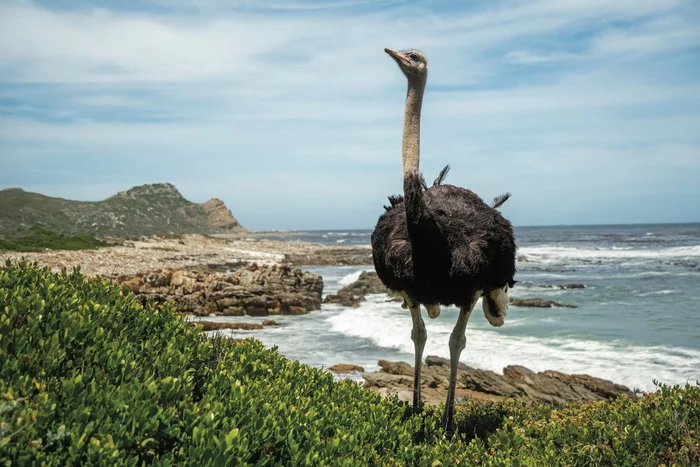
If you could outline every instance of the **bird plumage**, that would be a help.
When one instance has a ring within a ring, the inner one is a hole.
[[[467,189],[443,183],[449,166],[444,169],[431,187],[426,189],[420,179],[406,182],[407,197],[391,196],[385,213],[380,216],[372,236],[373,261],[379,277],[390,289],[405,292],[420,303],[466,306],[478,290],[488,291],[512,285],[515,272],[515,246],[511,224],[494,208],[486,204],[478,195]],[[406,207],[406,198],[412,205]]]
[[[461,309],[449,341],[450,357],[450,378],[443,422],[448,437],[454,433],[454,400],[459,357],[466,344],[465,328],[478,298],[482,296],[482,308],[487,319],[494,326],[502,325],[508,301],[506,291],[514,283],[515,265],[515,244],[512,225],[496,210],[509,198],[509,194],[498,196],[491,207],[472,191],[443,183],[450,166],[441,171],[432,186],[428,187],[419,169],[420,149],[420,121],[422,101],[427,77],[427,58],[420,52],[412,49],[400,52],[384,49],[400,67],[409,82],[405,106],[402,151],[404,186],[403,196],[391,196],[383,214],[379,218],[371,239],[373,259],[378,276],[384,284],[404,298],[404,306],[410,310],[413,326],[411,334],[415,349],[413,404],[415,410],[420,410],[422,353],[428,336],[421,314],[420,304],[426,307],[431,318],[439,316],[439,305],[456,305]]]

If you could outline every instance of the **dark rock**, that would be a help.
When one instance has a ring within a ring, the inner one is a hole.
[[[264,320],[262,323],[263,326],[277,326],[280,324],[273,320]]]
[[[574,305],[563,304],[558,302],[537,298],[520,299],[510,298],[510,306],[526,307],[547,308],[555,307],[568,308],[576,308],[576,306]]]
[[[201,324],[204,328],[203,331],[208,331],[225,329],[244,330],[258,330],[263,329],[263,325],[255,323],[224,323],[205,321],[196,321],[197,324]]]

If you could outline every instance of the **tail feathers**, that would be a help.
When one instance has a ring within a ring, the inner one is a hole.
[[[388,211],[393,208],[397,205],[403,202],[404,198],[400,195],[393,195],[388,197],[390,204],[389,206],[385,205],[384,208],[387,212]]]
[[[505,193],[494,198],[492,205],[492,208],[496,209],[503,205],[510,197],[512,195],[509,193]]]
[[[433,182],[433,186],[437,186],[441,184],[443,184],[442,183],[446,177],[450,169],[450,165],[446,165],[441,171],[438,176]]]

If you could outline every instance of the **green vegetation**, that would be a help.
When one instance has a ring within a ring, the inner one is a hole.
[[[74,250],[95,249],[100,247],[109,246],[109,243],[96,239],[90,235],[84,235],[67,236],[39,227],[33,227],[28,232],[16,234],[11,236],[7,234],[0,234],[0,250],[9,250],[23,252],[30,252],[43,251],[44,249],[61,250]]]
[[[33,264],[8,264],[0,270],[0,463],[7,465],[140,465],[144,463],[202,465],[556,465],[697,465],[699,458],[700,387],[666,387],[640,398],[571,406],[558,410],[543,404],[532,405],[521,401],[460,405],[457,416],[460,434],[454,442],[445,441],[439,428],[440,410],[428,409],[421,415],[413,415],[408,405],[395,400],[384,400],[351,382],[335,383],[331,374],[289,360],[253,340],[238,342],[222,338],[206,339],[200,327],[188,323],[169,306],[141,305],[135,297],[100,279],[87,279],[78,272],[54,274]]]
[[[24,232],[33,225],[69,235],[86,234],[102,237],[122,237],[151,235],[196,233],[205,234],[245,231],[232,216],[223,204],[219,205],[211,201],[201,204],[191,202],[184,198],[172,184],[163,183],[135,187],[99,202],[83,202],[51,197],[16,189],[0,190],[0,230],[12,232]]]

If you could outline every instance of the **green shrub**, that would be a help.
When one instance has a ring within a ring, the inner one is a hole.
[[[691,465],[698,462],[698,422],[700,418],[700,389],[696,386],[667,388],[634,400],[625,398],[610,402],[571,406],[559,411],[545,405],[515,401],[460,404],[456,415],[460,433],[452,443],[445,440],[439,427],[440,409],[429,409],[415,416],[408,405],[393,399],[385,400],[351,382],[335,383],[331,374],[291,361],[251,339],[239,342],[219,337],[209,339],[169,306],[141,305],[135,297],[100,279],[87,279],[78,272],[55,274],[27,263],[8,264],[0,270],[0,462],[9,465],[138,465],[154,463],[165,465],[474,465],[653,465],[664,464]]]
[[[4,236],[0,236],[0,250],[7,250],[23,252],[30,252],[43,251],[44,249],[61,250],[72,250],[95,249],[101,247],[108,246],[109,243],[99,240],[90,235],[80,234],[82,235],[68,236],[46,229],[39,227],[33,227],[28,231],[11,235],[5,233]]]

